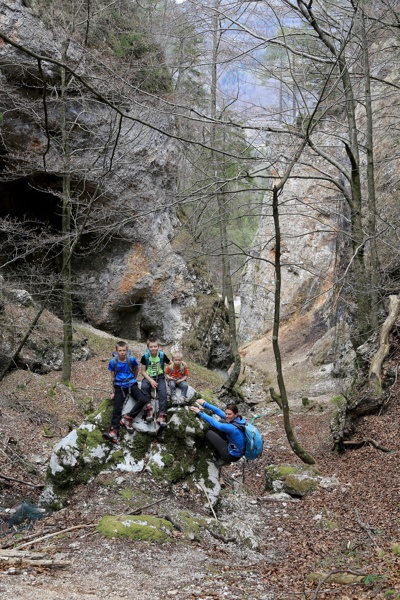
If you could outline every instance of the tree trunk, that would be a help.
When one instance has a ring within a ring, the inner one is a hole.
[[[230,391],[232,390],[238,379],[241,367],[241,361],[238,349],[236,330],[236,318],[235,314],[232,282],[230,270],[230,262],[228,250],[226,215],[224,200],[216,188],[216,196],[218,208],[220,233],[220,243],[223,275],[222,290],[223,300],[227,299],[228,309],[228,319],[230,347],[234,362],[234,366],[225,382],[222,384],[222,389]],[[212,120],[210,133],[212,148],[215,149],[216,139],[217,101],[217,72],[218,50],[219,43],[218,38],[218,33],[219,21],[217,12],[215,12],[213,19],[213,38],[212,61],[211,99],[210,112]],[[212,159],[214,170],[214,184],[218,189],[220,178],[220,172],[218,156],[216,151],[212,150]],[[218,8],[218,0],[215,7]]]
[[[315,464],[314,458],[307,452],[302,447],[297,441],[290,422],[288,400],[283,375],[279,341],[278,342],[280,323],[281,280],[281,239],[278,202],[278,191],[275,185],[273,191],[273,216],[275,231],[275,282],[274,305],[273,335],[272,340],[277,372],[277,377],[284,419],[284,425],[287,438],[292,449],[297,456],[306,464]]]
[[[370,291],[370,323],[373,330],[377,330],[379,319],[379,300],[378,296],[379,276],[379,262],[376,241],[376,204],[375,181],[373,140],[373,123],[371,93],[371,85],[368,40],[366,32],[365,21],[366,17],[364,12],[362,12],[361,19],[363,51],[364,82],[366,115],[366,143],[367,165],[368,205],[368,233],[369,239],[370,261],[369,267],[371,284]]]
[[[71,258],[71,200],[70,177],[70,160],[68,138],[67,109],[67,81],[65,68],[61,69],[61,99],[62,103],[61,116],[62,149],[64,164],[62,199],[62,237],[63,241],[62,256],[63,285],[62,294],[63,320],[63,364],[61,381],[65,384],[70,383],[72,364],[72,344],[73,340],[72,319],[72,306],[71,281],[72,273],[70,256]],[[67,43],[63,55],[63,60],[66,60]]]
[[[379,346],[378,350],[371,361],[369,373],[369,377],[370,389],[374,397],[380,398],[382,394],[381,377],[381,369],[383,361],[388,354],[389,350],[389,344],[388,337],[395,323],[400,311],[400,296],[391,295],[389,298],[389,313],[381,328],[379,342]]]
[[[358,328],[360,341],[365,341],[369,335],[371,330],[369,317],[370,309],[370,287],[367,280],[364,257],[364,245],[365,241],[362,218],[362,197],[358,135],[355,111],[355,104],[351,79],[344,59],[338,59],[341,72],[341,77],[346,100],[345,105],[348,125],[349,139],[349,144],[346,148],[351,165],[351,175],[350,179],[351,193],[351,220],[352,242],[355,283],[355,291],[358,313]]]

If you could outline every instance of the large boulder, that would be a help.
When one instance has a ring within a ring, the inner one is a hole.
[[[136,430],[131,434],[122,429],[117,445],[107,441],[102,434],[110,427],[113,403],[107,398],[101,405],[95,414],[90,415],[87,420],[55,445],[48,468],[48,485],[42,497],[42,504],[59,508],[74,485],[86,483],[104,470],[111,470],[134,473],[148,470],[154,479],[165,485],[169,485],[184,481],[202,488],[212,503],[216,502],[220,489],[218,469],[212,460],[211,450],[204,444],[204,437],[209,425],[197,418],[188,406],[169,409],[167,414],[168,428],[160,430],[155,429],[145,432],[145,424],[142,429],[138,425],[141,415],[136,420]]]

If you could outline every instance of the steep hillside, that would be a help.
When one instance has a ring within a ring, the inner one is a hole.
[[[291,600],[298,595],[344,599],[375,598],[383,600],[400,594],[398,543],[398,420],[400,392],[397,382],[382,413],[359,421],[356,437],[361,440],[374,440],[390,451],[385,453],[365,441],[361,449],[333,455],[329,423],[337,408],[335,404],[322,400],[305,408],[295,405],[291,412],[292,422],[300,441],[316,459],[321,478],[317,491],[299,501],[286,496],[274,502],[265,488],[265,468],[272,464],[298,464],[285,437],[282,416],[275,405],[262,403],[256,411],[264,416],[257,423],[264,436],[265,450],[261,459],[244,467],[244,484],[241,464],[221,468],[222,493],[213,514],[202,489],[192,490],[184,485],[160,485],[146,469],[139,473],[106,473],[75,490],[65,508],[37,522],[32,529],[9,530],[5,524],[10,514],[3,511],[27,500],[35,504],[41,491],[50,454],[54,444],[100,402],[110,387],[106,365],[116,339],[87,327],[76,326],[86,338],[93,354],[88,360],[74,364],[72,385],[69,389],[59,384],[59,373],[53,372],[43,375],[18,370],[10,373],[1,384],[2,403],[0,428],[1,440],[0,516],[3,522],[0,546],[7,548],[24,544],[26,552],[39,551],[48,559],[65,563],[63,568],[34,565],[11,565],[0,552],[0,589],[11,597],[32,600],[39,594],[44,600],[120,597],[160,600],[166,596],[184,600],[194,597],[207,599],[228,597],[239,600]],[[175,525],[171,540],[162,544],[105,536],[94,528],[105,515],[125,515],[138,509],[143,518],[167,518]],[[198,390],[214,388],[220,383],[213,374],[191,363],[191,382]],[[308,578],[318,572],[320,578],[334,572],[336,580],[319,585]],[[183,513],[190,518],[194,528],[191,539],[182,521]],[[133,342],[131,347],[138,355],[144,346]],[[197,531],[193,524],[200,519],[204,521]],[[238,536],[238,526],[248,542]]]

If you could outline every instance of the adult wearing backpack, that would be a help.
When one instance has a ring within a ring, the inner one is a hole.
[[[190,407],[192,411],[196,413],[198,417],[209,423],[212,428],[206,432],[206,439],[211,446],[217,459],[221,459],[227,463],[237,462],[244,454],[245,450],[245,433],[234,424],[244,426],[246,422],[238,413],[238,408],[236,404],[228,404],[224,411],[217,407],[208,403],[202,399],[195,401],[203,408],[208,410],[222,418],[222,421],[217,420],[197,407]]]

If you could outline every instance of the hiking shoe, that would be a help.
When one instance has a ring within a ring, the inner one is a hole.
[[[166,419],[166,415],[164,414],[159,414],[159,415],[156,422],[161,426],[159,427],[165,427],[167,426]]]
[[[146,422],[150,423],[151,422],[154,420],[154,412],[153,408],[151,404],[147,404],[145,408],[145,418]]]
[[[177,397],[178,396],[175,395],[171,396],[172,407],[173,406],[179,406],[179,402]]]
[[[121,425],[125,427],[128,433],[133,433],[134,431],[133,424],[132,426],[133,420],[133,418],[128,415],[125,415],[121,418],[120,423]]]
[[[185,406],[187,404],[187,400],[186,397],[182,397],[179,402],[179,406]]]
[[[115,429],[111,428],[108,434],[108,439],[114,443],[117,443],[118,441],[118,431]]]

